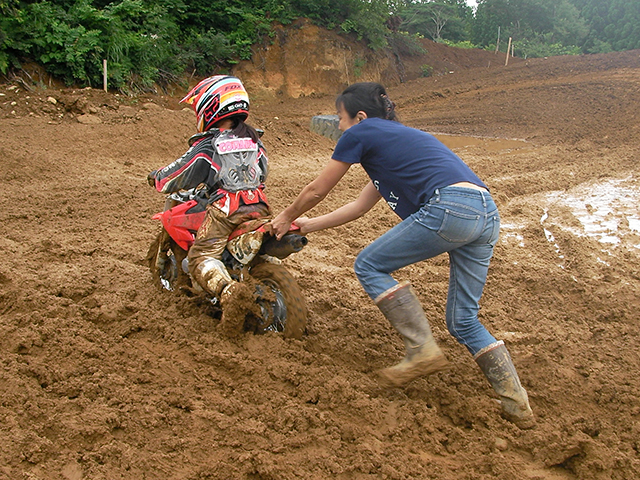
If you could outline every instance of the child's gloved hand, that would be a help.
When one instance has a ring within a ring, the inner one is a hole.
[[[155,187],[156,180],[156,176],[157,170],[154,170],[147,175],[147,180],[149,185],[153,187]]]

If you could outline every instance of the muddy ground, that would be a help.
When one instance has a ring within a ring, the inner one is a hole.
[[[130,479],[371,479],[508,480],[640,479],[640,333],[639,328],[640,246],[638,164],[640,157],[640,51],[519,61],[499,68],[466,68],[390,86],[403,123],[438,134],[491,186],[504,222],[482,302],[481,320],[510,350],[539,421],[535,429],[523,432],[501,418],[493,392],[468,353],[450,337],[443,322],[449,263],[445,256],[396,272],[415,286],[452,369],[394,391],[379,390],[372,373],[401,359],[403,343],[361,289],[351,268],[357,252],[398,220],[381,201],[365,218],[330,231],[311,234],[306,249],[284,261],[304,289],[309,309],[309,330],[302,340],[286,340],[275,334],[227,339],[200,303],[154,290],[144,257],[158,227],[150,217],[163,207],[163,198],[146,185],[146,173],[181,156],[194,129],[193,113],[179,108],[175,98],[160,95],[132,98],[90,90],[27,88],[20,81],[0,85],[0,253],[0,478],[33,480]],[[251,124],[264,129],[271,165],[268,193],[276,213],[289,203],[330,157],[333,142],[308,131],[311,116],[333,112],[334,94],[290,98],[253,91]],[[314,213],[323,213],[354,198],[367,178],[355,167]]]

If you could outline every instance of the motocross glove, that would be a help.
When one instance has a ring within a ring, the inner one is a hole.
[[[147,179],[148,183],[151,187],[155,187],[156,180],[156,176],[157,170],[154,170],[147,175]]]

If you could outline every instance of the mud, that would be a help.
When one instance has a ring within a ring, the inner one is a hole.
[[[0,85],[1,231],[0,300],[0,479],[369,479],[512,480],[635,479],[640,477],[640,350],[638,316],[640,276],[638,195],[640,51],[604,55],[550,58],[457,69],[452,73],[394,84],[389,89],[404,123],[441,135],[490,187],[499,204],[503,225],[482,303],[481,321],[509,347],[539,422],[533,430],[523,431],[502,419],[493,392],[468,353],[449,336],[443,321],[449,267],[445,256],[398,271],[396,279],[412,281],[452,368],[397,390],[380,390],[373,373],[400,360],[403,344],[359,286],[351,267],[358,252],[398,220],[381,202],[365,218],[330,231],[311,234],[304,250],[283,261],[303,289],[309,311],[308,331],[299,341],[274,334],[227,337],[205,307],[187,296],[161,294],[153,285],[144,257],[158,229],[150,217],[163,206],[163,198],[146,185],[146,173],[182,155],[194,128],[193,112],[181,110],[173,96],[129,98],[92,90],[28,90],[20,83]],[[254,90],[251,122],[262,129],[271,160],[268,194],[277,214],[320,171],[332,152],[333,141],[308,132],[312,115],[333,113],[333,93],[294,98]],[[313,214],[322,214],[354,198],[367,180],[363,172],[355,167]]]

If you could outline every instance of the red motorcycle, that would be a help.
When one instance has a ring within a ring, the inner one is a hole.
[[[307,317],[307,308],[301,289],[294,278],[277,259],[284,259],[292,253],[300,251],[308,242],[306,237],[292,231],[278,240],[264,230],[265,221],[248,221],[238,226],[231,234],[226,248],[222,256],[222,261],[231,277],[237,282],[248,281],[251,276],[251,283],[256,285],[254,294],[260,315],[248,313],[243,329],[256,333],[279,332],[290,338],[300,338],[306,329]],[[167,198],[164,211],[156,214],[151,218],[162,221],[162,229],[149,248],[147,259],[155,283],[161,290],[172,291],[180,289],[191,290],[202,290],[189,276],[187,253],[194,242],[196,232],[206,216],[206,207],[210,200],[203,192],[192,189],[171,194]],[[206,297],[219,314],[219,299]],[[264,232],[260,236],[254,232]]]

